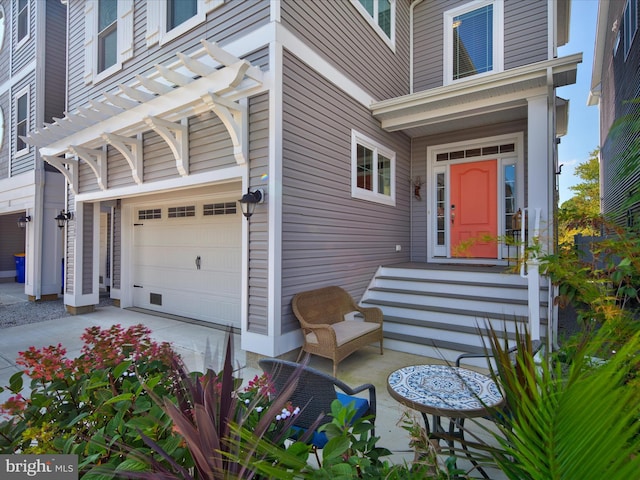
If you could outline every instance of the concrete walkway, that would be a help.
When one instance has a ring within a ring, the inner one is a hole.
[[[32,346],[39,348],[60,343],[67,349],[67,357],[72,358],[78,355],[82,346],[80,336],[85,328],[96,325],[105,329],[117,323],[125,327],[143,323],[151,330],[154,341],[171,343],[175,351],[180,354],[190,369],[201,371],[206,367],[211,367],[218,371],[223,359],[225,332],[216,328],[175,320],[152,314],[136,312],[111,306],[98,308],[92,313],[0,329],[0,385],[7,385],[11,376],[19,370],[15,363],[18,353]],[[385,349],[384,355],[380,356],[378,346],[369,346],[356,352],[340,363],[338,375],[341,380],[353,387],[367,382],[376,385],[377,403],[376,435],[381,437],[379,444],[395,453],[388,459],[394,463],[411,462],[414,453],[409,447],[408,433],[398,425],[405,411],[411,412],[422,425],[422,419],[390,397],[385,383],[389,373],[404,366],[418,364],[444,363],[436,359]],[[248,381],[261,372],[257,365],[258,356],[242,351],[239,346],[239,335],[234,335],[235,364],[243,367],[241,377]],[[24,285],[13,283],[0,283],[0,305],[29,300],[22,292]],[[330,374],[333,366],[329,360],[312,356],[311,366]],[[501,472],[487,470],[493,479],[505,478]],[[462,468],[470,468],[470,464],[461,459],[457,464]],[[0,402],[11,396],[5,391],[0,394]],[[487,435],[478,428],[478,433],[486,439]],[[472,476],[479,476],[477,472],[472,472]],[[205,356],[208,360],[205,366]],[[470,421],[467,425],[473,427]]]

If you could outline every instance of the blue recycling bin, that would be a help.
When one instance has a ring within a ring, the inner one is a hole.
[[[17,254],[14,255],[16,270],[16,279],[17,283],[25,283],[25,253]]]

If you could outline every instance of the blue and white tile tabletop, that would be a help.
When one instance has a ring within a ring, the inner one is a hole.
[[[503,398],[497,385],[490,377],[468,369],[446,365],[415,365],[402,368],[391,373],[388,378],[388,390],[391,396],[405,405],[424,413],[452,417],[466,417],[481,416],[487,413],[487,408],[498,407],[503,403]]]

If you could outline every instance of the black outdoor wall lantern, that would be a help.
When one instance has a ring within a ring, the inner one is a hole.
[[[27,215],[27,216],[22,215],[24,216],[19,217],[17,224],[19,227],[19,228],[23,229],[26,227],[27,223],[31,222],[31,216]]]
[[[60,214],[55,217],[56,223],[57,221],[57,226],[61,229],[65,226],[68,221],[72,218],[72,212],[67,212],[61,211]]]
[[[255,208],[256,204],[264,203],[264,192],[261,188],[257,188],[252,192],[249,188],[248,190],[239,201],[240,203],[243,215],[248,219],[253,215]]]

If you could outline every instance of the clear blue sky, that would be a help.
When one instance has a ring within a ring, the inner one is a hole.
[[[559,186],[560,204],[573,196],[570,186],[576,184],[578,180],[574,175],[574,169],[577,164],[582,163],[589,158],[589,153],[599,146],[599,117],[598,106],[586,106],[591,81],[598,1],[594,0],[571,0],[571,10],[570,33],[568,44],[559,49],[559,56],[564,56],[579,52],[583,52],[583,61],[578,67],[577,80],[576,84],[557,89],[557,95],[570,100],[568,133],[561,140],[559,147],[559,163],[563,164],[562,173],[559,178]]]

